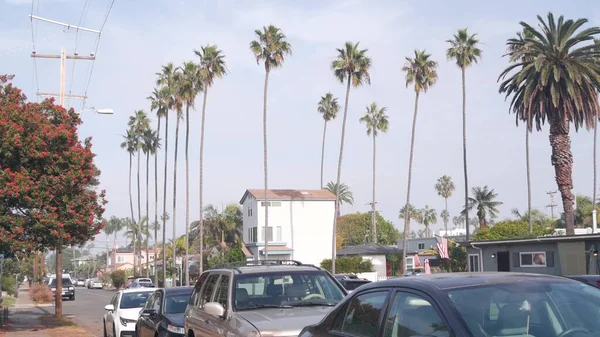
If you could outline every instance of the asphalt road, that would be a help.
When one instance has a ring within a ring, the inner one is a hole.
[[[103,329],[102,322],[104,311],[104,306],[107,305],[116,291],[110,291],[95,289],[91,290],[83,287],[76,287],[75,293],[76,297],[75,301],[69,301],[63,300],[63,315],[70,315],[74,316],[75,321],[82,325],[84,325],[86,329],[94,334],[89,337],[103,337]]]

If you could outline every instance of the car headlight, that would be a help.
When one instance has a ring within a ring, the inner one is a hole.
[[[185,334],[185,329],[182,327],[175,326],[170,324],[167,325],[167,329],[170,333],[171,332],[179,334]]]
[[[72,287],[68,287],[68,291],[69,289],[71,291],[75,289]]]
[[[123,326],[125,326],[129,323],[136,323],[137,321],[138,320],[129,319],[121,317],[120,316],[120,321]]]

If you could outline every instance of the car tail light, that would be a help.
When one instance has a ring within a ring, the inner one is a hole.
[[[600,280],[597,280],[596,283],[596,285],[599,289],[600,287]]]

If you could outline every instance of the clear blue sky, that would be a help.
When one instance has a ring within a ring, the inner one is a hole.
[[[226,54],[230,74],[211,88],[208,98],[205,157],[205,203],[237,202],[247,188],[262,187],[262,108],[263,68],[257,65],[248,47],[256,28],[272,23],[284,30],[295,52],[271,78],[269,96],[269,185],[273,188],[318,188],[322,121],[315,108],[320,96],[331,90],[343,102],[344,87],[333,78],[328,66],[345,40],[359,41],[373,59],[372,85],[351,91],[342,181],[354,191],[355,205],[345,207],[343,212],[366,211],[371,200],[371,140],[358,120],[372,101],[389,108],[390,130],[378,138],[377,202],[382,214],[399,226],[398,211],[405,201],[409,143],[414,93],[405,87],[401,66],[415,48],[428,50],[439,63],[439,82],[421,98],[415,149],[412,201],[418,208],[428,204],[439,211],[444,205],[432,186],[443,173],[452,176],[458,189],[450,200],[450,215],[457,215],[462,204],[461,103],[459,69],[445,58],[446,41],[457,28],[467,27],[480,35],[484,59],[467,71],[468,137],[470,186],[487,185],[497,191],[502,202],[501,217],[509,217],[511,208],[526,208],[524,129],[516,127],[502,96],[498,94],[497,76],[506,65],[504,41],[519,30],[518,21],[534,22],[537,14],[545,15],[549,11],[572,18],[587,17],[592,25],[600,25],[600,9],[588,1],[461,1],[457,2],[371,1],[129,1],[117,0],[102,34],[87,105],[115,110],[113,117],[85,113],[81,136],[92,136],[98,165],[102,172],[101,184],[108,192],[107,216],[129,216],[127,185],[128,154],[119,148],[129,115],[136,109],[149,110],[147,99],[161,65],[171,61],[176,64],[195,59],[192,51],[207,43],[217,44]],[[16,82],[32,100],[38,85],[34,79],[30,14],[31,0],[0,0],[0,73],[17,74]],[[544,210],[549,201],[545,191],[556,189],[546,129],[531,136],[533,207]],[[87,33],[65,32],[60,27],[39,22],[34,28],[37,53],[59,53],[61,45],[84,56],[93,50],[95,35]],[[592,194],[592,133],[572,131],[575,193]],[[76,25],[81,20],[84,0],[36,0],[33,14]],[[199,115],[195,110],[191,115],[190,159],[192,220],[197,218]],[[335,179],[341,121],[340,117],[328,127],[325,169],[327,182]],[[37,70],[40,91],[58,91],[58,61],[38,59]],[[68,64],[68,88],[74,95],[84,92],[88,62],[79,61]],[[110,0],[92,0],[81,26],[100,29]],[[184,233],[184,176],[183,135],[181,131],[178,176],[178,234]],[[172,157],[174,141],[171,137],[169,146]],[[72,101],[73,106],[80,109],[81,103]],[[171,180],[168,202],[171,206]]]

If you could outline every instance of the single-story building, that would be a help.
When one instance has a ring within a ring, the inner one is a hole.
[[[340,257],[345,256],[359,256],[363,258],[363,260],[370,260],[373,266],[373,271],[377,273],[377,276],[381,278],[391,276],[391,265],[387,258],[387,255],[395,254],[401,252],[394,246],[386,246],[372,243],[363,244],[350,246],[346,246],[336,252],[336,256]]]
[[[428,237],[426,238],[415,238],[407,239],[407,253],[405,259],[406,269],[412,269],[416,267],[414,257],[415,253],[419,255],[421,265],[424,264],[425,259],[429,259],[431,267],[437,267],[441,264],[438,260],[437,255],[430,253],[437,248],[437,241],[436,237]],[[448,240],[459,242],[465,240],[465,236],[446,236]],[[404,243],[401,238],[398,242],[398,249],[400,252],[404,252]]]
[[[600,234],[586,234],[588,235],[555,236],[548,236],[532,238],[523,238],[496,240],[461,242],[457,243],[467,248],[467,256],[468,270],[472,272],[482,271],[487,272],[523,272],[547,274],[560,276],[584,274],[598,274],[598,249],[600,249]]]

